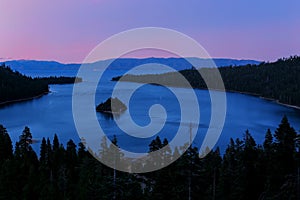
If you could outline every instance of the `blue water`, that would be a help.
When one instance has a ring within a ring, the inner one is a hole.
[[[61,142],[65,145],[70,138],[77,143],[80,141],[74,124],[72,112],[72,97],[73,85],[51,85],[50,89],[51,93],[40,98],[29,101],[17,103],[0,108],[0,123],[6,127],[13,141],[15,143],[25,126],[30,127],[34,139],[40,140],[43,136],[52,139],[54,134],[57,134]],[[258,143],[262,143],[266,132],[269,127],[274,132],[280,122],[283,115],[287,115],[291,124],[296,130],[300,130],[300,110],[287,107],[252,96],[234,93],[227,93],[227,109],[225,125],[216,146],[220,146],[223,152],[228,144],[230,138],[242,138],[247,128]],[[167,120],[163,128],[158,134],[162,138],[172,139],[178,129],[181,118],[178,101],[169,89],[164,87],[151,85],[144,85],[132,95],[129,108],[126,112],[130,112],[134,122],[143,127],[151,122],[148,114],[149,108],[154,104],[159,104],[163,105],[167,112]],[[129,151],[140,152],[148,152],[148,145],[156,135],[148,138],[138,138],[127,135],[120,130],[112,118],[103,114],[97,113],[98,122],[109,137],[115,134],[121,147]],[[194,141],[194,145],[200,146],[208,127],[211,114],[208,91],[202,90],[195,90],[199,103],[201,116],[198,133]],[[107,71],[99,84],[95,98],[96,104],[105,101],[111,94],[112,89],[115,83],[109,80],[116,75],[121,75],[125,72],[119,69]],[[53,71],[49,70],[31,71],[24,70],[23,73],[33,76],[58,75],[63,75],[68,76],[77,74],[75,70],[63,71]],[[136,83],[124,83],[125,89],[138,84]],[[33,144],[34,149],[38,152],[40,143]],[[187,89],[177,88],[177,90],[184,95]],[[192,113],[193,113],[193,107],[186,107]],[[121,122],[124,115],[120,115]],[[158,115],[158,118],[163,117]]]

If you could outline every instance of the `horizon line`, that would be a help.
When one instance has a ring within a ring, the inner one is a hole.
[[[47,62],[54,62],[62,64],[70,65],[75,64],[89,64],[99,62],[107,61],[115,59],[134,59],[138,60],[151,59],[182,59],[188,58],[188,59],[192,58],[201,59],[225,59],[242,61],[245,60],[261,62],[274,62],[279,59],[282,58],[286,58],[284,57],[280,57],[273,61],[259,60],[248,58],[244,58],[220,57],[203,58],[197,57],[122,57],[120,58],[111,58],[100,60],[98,60],[94,62],[89,63],[77,62],[62,62],[57,60],[37,59],[16,59],[12,58],[6,59],[4,58],[0,58],[0,63],[3,63],[13,61],[28,61]]]

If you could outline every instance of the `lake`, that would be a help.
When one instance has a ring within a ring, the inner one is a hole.
[[[6,127],[13,141],[15,143],[25,126],[30,127],[34,139],[41,140],[42,137],[48,137],[52,140],[55,133],[57,134],[61,142],[65,145],[70,138],[77,143],[80,141],[75,126],[72,113],[72,97],[73,85],[50,85],[51,93],[40,98],[29,101],[12,104],[0,108],[0,123]],[[296,130],[300,130],[300,110],[280,105],[270,101],[247,95],[235,93],[227,93],[227,111],[225,124],[221,135],[217,143],[223,152],[229,142],[230,138],[242,138],[244,133],[248,129],[259,145],[263,142],[265,134],[269,127],[274,132],[280,122],[283,115],[287,115],[291,124]],[[130,109],[126,111],[127,113],[120,115],[118,121],[126,120],[124,116],[130,112],[134,122],[143,127],[151,122],[148,114],[149,108],[154,104],[159,104],[163,105],[167,112],[167,116],[166,123],[158,134],[162,138],[166,137],[169,140],[173,138],[177,130],[181,119],[179,105],[175,97],[169,89],[161,86],[148,85],[144,85],[137,90],[132,97],[129,105]],[[129,136],[120,130],[113,119],[101,113],[97,113],[97,118],[101,126],[105,132],[110,138],[115,134],[118,139],[118,144],[123,148],[129,151],[140,152],[148,152],[148,145],[156,136],[145,138],[138,138]],[[208,91],[204,90],[194,90],[199,102],[201,116],[197,134],[194,141],[194,145],[200,146],[208,127],[211,114]],[[111,96],[112,89],[116,83],[109,81],[112,77],[124,74],[125,70],[117,69],[115,70],[111,69],[106,71],[99,84],[95,98],[96,104],[104,101]],[[76,74],[76,70],[60,71],[58,70],[54,71],[49,70],[27,71],[20,71],[23,73],[32,76],[60,75],[71,76]],[[138,85],[137,83],[124,83],[124,91],[128,88]],[[176,88],[176,90],[184,96],[188,89]],[[40,143],[33,144],[33,148],[38,152]],[[164,118],[158,114],[156,123],[158,127],[161,118]],[[86,95],[93,95],[87,87]],[[194,107],[187,107],[187,109],[193,112]],[[150,73],[154,71],[150,69],[144,73]]]

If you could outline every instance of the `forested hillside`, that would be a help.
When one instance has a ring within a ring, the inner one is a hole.
[[[230,66],[218,68],[219,70],[224,82],[226,90],[246,93],[250,93],[256,95],[277,100],[282,103],[293,105],[300,106],[300,57],[295,56],[287,59],[279,59],[278,61],[271,63],[262,63],[258,65]],[[178,82],[175,77],[175,73],[164,73],[166,74],[154,75],[125,75],[121,80],[127,81],[145,83],[149,83],[159,81],[166,85],[178,87],[183,87],[182,83]],[[192,87],[202,89],[208,88],[196,69],[191,69],[179,71],[190,83]],[[205,68],[199,69],[207,74],[213,69]],[[116,77],[111,80],[118,81],[120,77]],[[216,87],[211,88],[212,89],[220,89]]]
[[[197,147],[191,147],[176,161],[167,167],[155,172],[140,174],[132,174],[116,171],[103,165],[89,154],[82,143],[78,143],[78,148],[71,139],[65,148],[60,142],[56,134],[52,142],[49,138],[42,138],[39,157],[32,149],[32,134],[29,128],[25,128],[14,148],[8,133],[4,127],[0,124],[0,199],[96,199],[109,200],[113,199],[148,200],[161,200],[168,199],[172,200],[193,199],[247,200],[262,199],[279,200],[288,199],[293,200],[299,199],[300,195],[297,191],[299,187],[299,175],[297,171],[299,164],[299,136],[289,123],[285,116],[274,133],[269,130],[266,131],[264,145],[257,145],[250,133],[246,131],[243,138],[235,140],[231,139],[224,155],[220,155],[219,149],[212,151],[204,158],[200,160]],[[149,151],[156,151],[169,143],[166,139],[162,140],[158,137],[149,144]],[[171,158],[175,155],[182,154],[180,146],[174,150],[170,149],[164,152],[164,158]],[[103,148],[99,155],[106,157],[112,148],[105,142],[98,142]],[[116,161],[124,159],[121,154],[112,149]],[[111,142],[117,145],[117,138],[113,137]],[[159,163],[150,163],[156,165]]]
[[[23,99],[32,97],[44,94],[45,93],[49,92],[48,85],[46,82],[39,81],[23,75],[18,72],[13,72],[10,68],[5,66],[6,65],[2,65],[0,68],[0,103],[3,102],[14,100]]]
[[[32,78],[21,74],[21,73],[12,70],[4,64],[0,68],[0,104],[2,103],[19,100],[27,99],[31,98],[45,94],[49,92],[48,84],[59,84],[72,83],[77,82],[82,80],[80,78],[76,79],[73,77],[59,77],[37,78]]]

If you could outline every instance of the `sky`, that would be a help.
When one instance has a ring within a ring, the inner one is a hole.
[[[193,38],[207,50],[211,57],[222,58],[251,59],[273,61],[279,58],[294,55],[300,55],[300,0],[184,0],[50,0],[0,0],[0,61],[18,59],[53,60],[65,63],[80,63],[96,45],[113,35],[132,28],[149,27],[160,27],[173,29],[181,32]],[[139,57],[148,57],[150,53],[135,55]],[[153,53],[153,56],[160,57],[167,56]]]

